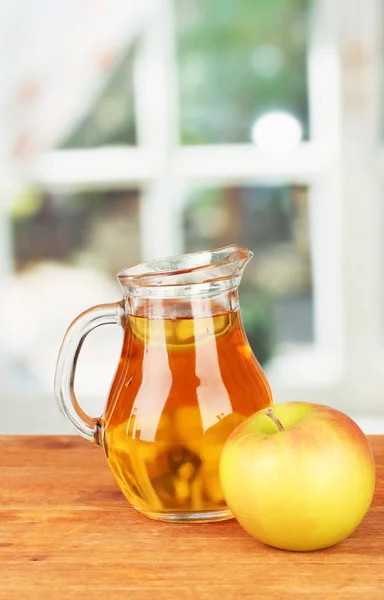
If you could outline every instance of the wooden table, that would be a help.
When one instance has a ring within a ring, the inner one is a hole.
[[[343,543],[330,549],[311,553],[289,553],[266,547],[254,540],[234,521],[201,525],[183,525],[156,523],[140,515],[130,507],[116,486],[100,449],[76,437],[3,437],[1,441],[0,470],[0,600],[50,600],[95,599],[154,600],[302,599],[384,599],[384,436],[371,437],[377,463],[377,489],[371,510],[357,531]]]

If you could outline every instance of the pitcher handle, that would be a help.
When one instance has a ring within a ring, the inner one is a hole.
[[[98,419],[88,416],[78,403],[74,389],[74,384],[77,361],[83,343],[87,335],[97,327],[107,324],[117,324],[124,325],[125,315],[123,301],[95,306],[83,312],[71,323],[66,332],[60,349],[57,361],[54,386],[56,398],[61,411],[80,435],[90,441],[94,441],[94,431]]]

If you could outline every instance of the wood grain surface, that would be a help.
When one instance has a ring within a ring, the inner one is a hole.
[[[165,524],[151,521],[131,508],[116,486],[100,449],[76,437],[4,437],[0,438],[0,600],[54,600],[91,599],[157,600],[302,599],[384,599],[384,436],[371,437],[377,465],[377,487],[372,507],[361,525],[351,537],[336,547],[312,553],[290,553],[269,548],[255,541],[234,521],[211,524]]]

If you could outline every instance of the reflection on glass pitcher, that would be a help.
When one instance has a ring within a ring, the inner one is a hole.
[[[176,256],[145,263],[122,271],[117,275],[123,291],[123,302],[97,306],[86,311],[71,324],[64,338],[58,358],[55,381],[55,392],[61,410],[82,436],[101,445],[116,481],[131,504],[142,513],[154,519],[198,522],[223,520],[232,516],[225,504],[220,486],[218,471],[221,450],[229,434],[248,416],[272,403],[271,393],[265,377],[249,345],[242,324],[239,309],[238,288],[244,268],[252,256],[251,252],[238,244],[220,249]],[[74,391],[74,378],[77,359],[83,340],[95,327],[108,323],[120,324],[125,332],[122,353],[103,416],[99,418],[92,418],[85,414],[78,403]]]

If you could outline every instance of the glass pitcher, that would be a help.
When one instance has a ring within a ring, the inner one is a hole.
[[[176,256],[144,263],[121,271],[117,276],[123,292],[123,301],[94,307],[81,314],[67,329],[58,357],[55,380],[55,393],[61,410],[80,434],[102,446],[115,479],[129,502],[141,513],[158,520],[188,522],[217,521],[233,517],[225,503],[219,481],[219,461],[222,448],[229,434],[248,416],[272,403],[272,396],[265,376],[248,343],[239,312],[238,288],[244,268],[254,254],[238,244],[220,249]],[[84,339],[94,328],[105,324],[120,324],[125,332],[121,356],[103,416],[93,419],[83,411],[76,398],[74,388],[76,362]]]

